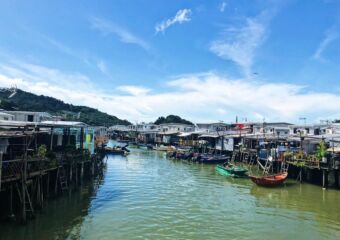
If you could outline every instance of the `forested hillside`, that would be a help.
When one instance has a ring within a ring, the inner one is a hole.
[[[64,103],[63,101],[51,97],[40,95],[40,96],[27,92],[18,89],[17,94],[13,97],[9,99],[8,97],[8,93],[4,92],[0,92],[0,108],[7,110],[35,111],[47,112],[53,115],[57,115],[61,116],[66,120],[80,121],[86,123],[90,125],[100,125],[109,126],[117,124],[125,125],[129,125],[131,123],[126,120],[122,120],[116,117],[100,111],[96,109],[84,106],[75,106],[71,104]]]

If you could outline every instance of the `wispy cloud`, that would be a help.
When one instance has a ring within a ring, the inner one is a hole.
[[[97,66],[100,71],[104,74],[108,74],[108,71],[106,63],[102,60],[98,60],[97,62]]]
[[[245,79],[231,79],[215,73],[207,73],[183,75],[175,78],[167,82],[167,88],[160,91],[152,90],[143,86],[126,85],[115,88],[124,93],[107,93],[95,85],[89,83],[90,79],[83,75],[75,73],[69,73],[30,64],[25,65],[9,66],[0,65],[0,86],[8,86],[15,84],[21,89],[35,93],[55,97],[74,104],[91,106],[114,115],[134,121],[148,121],[155,120],[159,115],[178,114],[193,121],[214,121],[219,120],[232,121],[236,115],[245,117],[249,120],[261,120],[265,117],[267,121],[297,121],[298,117],[302,115],[315,120],[320,116],[334,116],[340,112],[340,95],[324,92],[310,92],[304,86],[293,84],[256,82]]]
[[[149,44],[126,29],[110,21],[100,18],[92,18],[90,19],[91,23],[91,27],[94,29],[98,30],[104,34],[105,35],[114,34],[118,37],[121,42],[126,43],[134,44],[139,46],[148,51],[150,47]]]
[[[182,24],[182,23],[191,21],[190,15],[191,17],[192,11],[189,9],[180,9],[173,18],[168,19],[156,24],[155,29],[157,34],[159,32],[164,32],[167,28],[176,23]]]
[[[219,8],[220,12],[224,12],[226,7],[227,7],[227,2],[223,1],[225,2],[222,2],[219,6]]]
[[[41,36],[41,37],[44,41],[43,42],[44,44],[48,43],[57,50],[64,54],[72,57],[79,60],[87,65],[96,67],[100,72],[107,76],[109,76],[109,74],[105,61],[101,59],[93,54],[87,53],[84,51],[77,50],[57,40],[46,35],[40,33],[36,33],[36,35]]]
[[[238,27],[232,27],[225,29],[223,33],[221,38],[212,42],[210,46],[210,50],[218,56],[224,59],[230,60],[240,66],[242,70],[246,75],[250,74],[257,48],[258,49],[262,44],[265,40],[267,36],[268,31],[267,29],[269,21],[272,17],[273,13],[267,11],[263,11],[261,14],[253,18],[246,18],[244,26]]]
[[[323,53],[330,44],[339,38],[339,33],[334,26],[333,27],[327,30],[323,39],[320,43],[318,47],[313,55],[313,59],[318,60],[324,60],[322,54],[323,56]]]

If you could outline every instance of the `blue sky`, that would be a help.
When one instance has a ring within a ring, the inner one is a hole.
[[[274,1],[225,0],[165,1],[138,0],[92,1],[11,1],[1,0],[0,5],[0,86],[16,84],[18,88],[36,93],[56,97],[70,103],[90,106],[134,122],[155,120],[160,115],[177,114],[196,122],[222,120],[226,122],[234,121],[236,115],[241,119],[256,121],[285,121],[298,122],[300,117],[306,117],[308,122],[340,117],[340,2],[334,0],[304,1],[300,0]]]

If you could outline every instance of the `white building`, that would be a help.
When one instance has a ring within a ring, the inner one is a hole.
[[[218,131],[226,131],[229,127],[229,125],[225,123],[198,123],[196,124],[197,128],[197,131],[207,133],[214,133]]]
[[[0,112],[0,120],[9,121],[13,121],[14,120],[14,116],[11,114],[9,114],[4,112]]]
[[[195,130],[195,126],[186,124],[176,123],[164,123],[159,125],[159,129],[161,133],[171,133],[188,132],[194,132]]]
[[[3,111],[3,113],[6,113],[11,115],[15,117],[11,120],[17,121],[32,122],[40,122],[50,120],[52,119],[52,117],[49,113],[45,112],[39,112],[21,111]]]

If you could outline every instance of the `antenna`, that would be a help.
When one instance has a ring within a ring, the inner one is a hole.
[[[299,120],[304,121],[304,125],[306,125],[306,122],[307,118],[305,117],[300,117]]]

